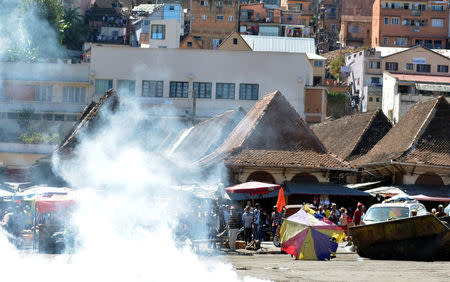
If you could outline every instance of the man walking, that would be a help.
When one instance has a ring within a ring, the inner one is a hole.
[[[357,205],[357,208],[354,213],[353,218],[355,226],[357,226],[361,224],[361,220],[363,213],[362,208],[363,210],[363,204],[359,202]]]
[[[259,203],[257,203],[255,204],[254,215],[254,239],[257,240],[261,241],[261,224],[262,226],[261,219],[261,207]]]
[[[229,230],[229,239],[230,251],[235,251],[236,249],[236,242],[237,236],[240,226],[240,219],[238,213],[235,209],[234,206],[231,206],[230,211],[230,213],[228,217],[228,223],[227,223]]]

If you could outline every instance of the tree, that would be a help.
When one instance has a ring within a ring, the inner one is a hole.
[[[75,9],[65,9],[64,12],[63,20],[66,26],[63,31],[62,38],[61,42],[69,49],[81,50],[82,45],[86,40],[90,32],[90,26],[84,23],[82,17],[79,13],[77,8]]]
[[[23,109],[22,111],[18,113],[17,122],[22,133],[27,133],[31,132],[31,118],[34,112],[32,109]]]
[[[340,56],[331,62],[329,71],[335,78],[339,78],[339,77],[341,66],[344,66],[345,64],[345,58],[344,56]]]

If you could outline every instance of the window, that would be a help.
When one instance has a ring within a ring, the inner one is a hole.
[[[359,26],[357,25],[348,25],[348,32],[351,33],[358,33],[359,31]]]
[[[233,22],[234,20],[234,18],[231,14],[228,18],[229,23],[230,22]]]
[[[443,27],[444,25],[444,20],[442,19],[432,19],[432,27]]]
[[[30,119],[33,120],[41,120],[41,114],[32,113]]]
[[[257,84],[246,84],[242,83],[241,85],[240,83],[239,95],[239,99],[242,100],[258,100],[259,85]]]
[[[417,72],[427,72],[427,73],[431,72],[431,65],[427,64],[417,64],[417,67],[416,68]]]
[[[376,100],[376,102],[380,102],[380,98],[377,97]]]
[[[161,40],[165,39],[165,25],[152,25],[151,28],[151,39]]]
[[[223,7],[223,1],[218,1],[217,6],[219,7]]]
[[[383,44],[384,46],[388,46],[389,44],[389,38],[387,37],[383,37]]]
[[[53,120],[53,114],[48,113],[44,113],[43,115],[43,119],[46,120],[50,121]]]
[[[397,71],[398,69],[398,63],[396,62],[386,62],[385,67],[386,70]]]
[[[212,41],[213,49],[217,48],[221,43],[222,41],[221,39],[213,38]]]
[[[18,115],[17,113],[7,113],[7,118],[10,119],[17,119]]]
[[[392,17],[391,20],[391,24],[394,25],[399,25],[400,20],[399,17]]]
[[[206,21],[207,17],[204,13],[201,17],[203,21]]]
[[[292,21],[292,15],[288,15],[287,18],[288,21]]]
[[[55,114],[54,116],[54,120],[57,121],[63,121],[65,120],[65,116],[62,114]]]
[[[413,70],[413,67],[414,65],[410,63],[407,63],[406,65],[406,69],[409,70]]]
[[[118,84],[117,89],[118,87],[118,93],[121,95],[129,95],[134,96],[135,94],[135,81],[133,80],[118,80]]]
[[[436,5],[432,5],[432,10],[435,11],[444,11],[444,6]]]
[[[70,114],[66,115],[66,121],[77,121],[78,117],[77,115],[68,115]]]
[[[369,61],[369,68],[374,69],[380,69],[380,62],[376,61]]]
[[[407,46],[407,38],[398,38],[400,37],[394,39],[394,46]]]
[[[404,3],[403,8],[403,9],[408,10],[409,10],[409,3]]]
[[[373,97],[369,97],[369,102],[373,102]]]
[[[216,15],[216,20],[219,21],[223,21],[224,20],[224,16],[222,15]]]
[[[376,85],[374,86],[380,85],[380,77],[371,77],[371,85]]]
[[[163,81],[153,81],[145,80],[143,81],[142,82],[142,96],[147,97],[163,97]]]
[[[314,61],[314,67],[323,67],[323,62],[321,61]]]
[[[95,94],[100,95],[104,95],[107,91],[113,87],[113,80],[100,79],[96,79],[95,82]]]
[[[188,43],[187,41],[187,47],[192,48],[193,44],[190,40]]]
[[[389,23],[389,18],[388,17],[384,17],[384,25],[388,25]]]
[[[188,92],[189,84],[188,82],[172,81],[170,83],[169,97],[178,98],[188,98]]]
[[[170,5],[169,10],[173,10],[171,11],[175,10],[174,7],[175,6],[171,6]]]
[[[236,45],[238,44],[238,39],[237,38],[233,38],[233,44]]]
[[[200,98],[211,98],[212,87],[212,83],[208,82],[194,82],[193,86],[194,94],[195,92],[195,97]]]
[[[144,25],[147,26],[151,23],[150,22],[149,20],[144,20]]]
[[[434,48],[437,49],[441,49],[442,47],[442,42],[439,40],[434,40]]]
[[[35,101],[46,102],[51,102],[52,100],[52,86],[36,86],[35,91]]]
[[[73,103],[82,104],[86,102],[86,88],[84,87],[64,87],[64,90],[63,103]]]
[[[235,99],[235,84],[233,83],[216,83],[216,99]]]
[[[208,6],[208,1],[202,1],[199,3],[203,6]]]
[[[443,72],[448,73],[448,67],[449,69],[448,65],[438,65],[437,67],[437,71],[439,72]]]

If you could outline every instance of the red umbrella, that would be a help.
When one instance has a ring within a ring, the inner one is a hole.
[[[227,192],[231,194],[236,193],[245,193],[253,195],[266,194],[278,190],[280,190],[281,186],[280,185],[261,182],[251,181],[252,182],[248,182],[232,186],[225,189]]]

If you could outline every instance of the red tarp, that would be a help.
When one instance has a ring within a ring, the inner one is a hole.
[[[253,182],[248,182],[232,186],[225,189],[227,192],[232,194],[235,193],[245,193],[253,195],[266,194],[273,191],[278,190],[282,187],[281,186],[276,184],[272,184],[252,181]]]
[[[67,198],[66,196],[54,196],[50,198],[40,198],[36,200],[36,207],[39,213],[49,213],[66,209],[71,207],[75,205],[76,204],[75,200],[71,198]]]

